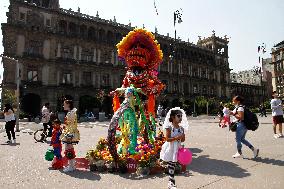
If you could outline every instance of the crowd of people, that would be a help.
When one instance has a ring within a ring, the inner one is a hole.
[[[55,158],[52,163],[52,167],[55,169],[63,169],[64,172],[74,171],[76,169],[75,164],[75,160],[76,154],[73,146],[80,141],[80,134],[77,125],[77,110],[74,106],[72,100],[65,100],[63,105],[66,115],[63,123],[62,124],[58,118],[51,119],[51,112],[49,107],[49,103],[45,103],[42,109],[42,121],[44,129],[44,132],[48,132],[48,135],[51,136],[51,145],[53,146]],[[174,175],[177,158],[177,151],[183,141],[185,141],[185,137],[184,130],[188,130],[188,124],[186,115],[184,110],[179,108],[165,109],[159,104],[157,111],[158,125],[162,126],[165,133],[165,137],[166,141],[163,145],[160,154],[160,159],[167,162],[169,178],[168,188],[175,188],[176,186]],[[244,98],[240,96],[234,96],[231,103],[234,105],[234,109],[230,110],[227,104],[221,103],[219,109],[219,126],[223,128],[228,127],[232,124],[236,125],[235,137],[236,141],[236,153],[231,157],[236,158],[243,158],[242,145],[247,146],[252,152],[254,158],[258,157],[260,151],[246,139],[247,128],[244,121],[245,115],[245,111]],[[278,138],[283,137],[282,131],[283,115],[283,105],[276,92],[273,92],[271,103],[273,127],[274,138]],[[6,123],[5,126],[6,132],[8,139],[7,143],[16,143],[15,131],[15,125],[16,121],[14,111],[11,105],[6,104],[4,108],[4,114]],[[68,163],[66,167],[63,167],[62,156],[62,144],[65,145],[64,153],[66,158],[68,159]],[[277,125],[278,127],[278,134],[277,131]]]

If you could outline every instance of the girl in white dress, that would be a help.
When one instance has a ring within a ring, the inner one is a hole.
[[[168,164],[169,179],[168,188],[170,189],[174,189],[176,188],[174,176],[174,173],[177,160],[177,153],[181,143],[185,141],[185,136],[184,131],[188,129],[188,122],[184,110],[179,108],[180,107],[176,107],[174,108],[169,110],[169,112],[167,113],[163,127],[166,131],[165,133],[166,141],[162,146],[162,148],[160,154],[160,159],[167,162]]]

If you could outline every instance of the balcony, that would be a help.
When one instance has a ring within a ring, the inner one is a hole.
[[[62,87],[69,87],[67,88],[73,87],[73,83],[60,83],[59,86]]]
[[[31,87],[38,87],[42,86],[42,81],[30,81],[22,80],[21,83],[21,85],[25,86],[28,87],[26,86]]]
[[[34,58],[38,59],[41,58],[39,59],[43,58],[43,54],[34,52],[24,52],[23,55],[24,58]]]

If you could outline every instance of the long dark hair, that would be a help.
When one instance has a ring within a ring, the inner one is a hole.
[[[65,100],[63,101],[67,104],[69,104],[69,107],[71,111],[74,107],[73,102],[72,100]]]
[[[6,104],[4,105],[5,109],[4,107],[4,112],[8,112],[9,108],[10,109],[14,112],[14,111],[11,105],[10,104]]]
[[[171,110],[169,121],[172,122],[174,117],[179,114],[181,114],[183,113],[179,110]]]
[[[236,99],[235,100],[240,102],[242,105],[244,101],[244,98],[242,96],[238,95],[236,96],[232,99]]]

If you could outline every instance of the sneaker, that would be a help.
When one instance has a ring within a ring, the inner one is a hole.
[[[76,169],[72,166],[69,165],[63,169],[63,172],[71,172],[75,170]]]
[[[8,140],[8,141],[5,142],[9,144],[12,143],[12,140]]]
[[[69,160],[68,163],[69,163],[68,166],[63,169],[64,172],[71,172],[75,170],[76,168],[76,163],[75,159],[71,159],[73,160]]]
[[[238,152],[231,157],[235,158],[244,158],[243,155]]]
[[[169,182],[168,185],[168,189],[177,189],[177,186],[171,182]]]
[[[282,138],[283,136],[282,132],[281,134],[280,132],[278,135],[278,138]]]
[[[255,149],[253,150],[254,158],[257,158],[259,153],[259,149]]]
[[[274,134],[274,138],[276,139],[280,137],[279,136],[278,134]]]

